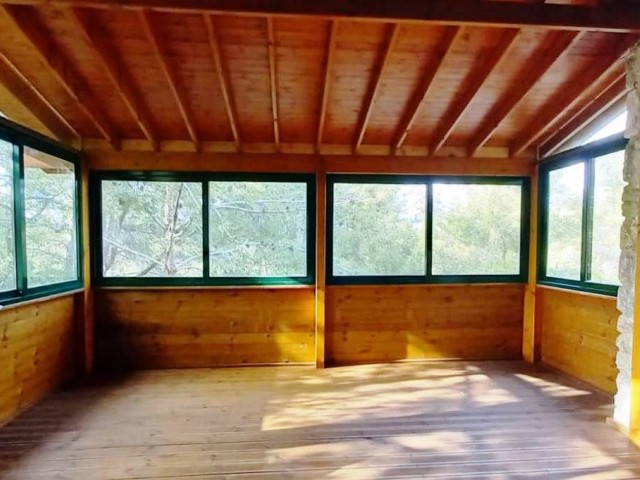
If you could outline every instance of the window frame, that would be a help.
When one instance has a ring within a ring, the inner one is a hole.
[[[390,285],[413,284],[462,284],[485,283],[526,283],[528,274],[529,228],[530,222],[530,192],[531,178],[524,176],[475,176],[433,175],[397,175],[375,174],[329,174],[327,178],[327,186],[326,245],[327,249],[326,268],[326,284],[331,285]],[[334,187],[336,183],[369,184],[426,185],[425,226],[425,275],[380,275],[338,276],[333,273],[334,222]],[[519,273],[510,275],[492,274],[474,274],[454,275],[432,274],[433,240],[433,183],[488,185],[516,185],[521,187],[520,250],[520,264]]]
[[[537,284],[591,293],[616,296],[619,288],[617,285],[604,284],[587,280],[591,270],[591,263],[595,169],[595,160],[599,157],[619,151],[624,151],[628,142],[621,133],[547,157],[541,161],[539,173],[538,224],[538,235]],[[582,203],[580,269],[580,280],[566,279],[547,275],[549,211],[549,175],[553,171],[580,163],[584,163],[584,183]]]
[[[80,153],[59,143],[5,119],[0,119],[0,139],[13,145],[13,185],[14,227],[16,289],[0,292],[0,305],[5,306],[49,296],[61,294],[82,289],[84,285],[83,266],[82,194],[81,165]],[[26,233],[25,190],[25,177],[24,154],[25,147],[31,148],[73,164],[74,170],[74,226],[76,230],[75,240],[76,254],[76,279],[72,280],[33,287],[28,287],[28,275]]]
[[[122,171],[95,171],[90,174],[91,241],[95,245],[91,264],[92,280],[97,286],[106,287],[219,287],[315,285],[316,188],[315,175],[302,173],[258,173],[198,172],[136,171]],[[203,242],[202,249],[203,275],[198,277],[105,277],[103,273],[102,202],[102,181],[142,181],[198,183],[202,186],[202,214]],[[306,183],[307,228],[306,251],[307,271],[305,276],[285,277],[211,277],[210,272],[209,241],[210,237],[209,220],[209,182],[262,182],[285,183]]]

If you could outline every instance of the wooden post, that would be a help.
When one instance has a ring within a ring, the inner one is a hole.
[[[90,231],[89,219],[90,215],[89,192],[89,168],[86,160],[81,163],[82,170],[81,174],[82,192],[81,202],[82,206],[82,229],[84,233],[82,245],[83,250],[81,259],[84,279],[84,290],[76,295],[75,302],[75,310],[77,338],[76,342],[77,372],[80,376],[92,374],[94,367],[94,307],[91,280]]]
[[[317,173],[316,194],[316,310],[316,368],[325,368],[326,354],[325,349],[326,345],[325,336],[325,289],[326,267],[326,173],[323,171]]]
[[[533,363],[540,359],[540,326],[536,319],[536,297],[537,269],[538,203],[538,183],[539,168],[535,167],[531,180],[530,207],[530,232],[528,281],[525,288],[523,323],[523,339],[522,352],[524,360]]]
[[[636,235],[636,258],[635,281],[634,316],[633,328],[631,370],[630,400],[629,404],[630,408],[630,412],[628,434],[632,441],[640,446],[640,286],[640,230]]]

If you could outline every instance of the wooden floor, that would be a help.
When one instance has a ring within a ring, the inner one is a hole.
[[[606,424],[611,399],[551,371],[517,362],[442,363],[375,365],[316,370],[305,367],[275,367],[208,370],[150,371],[59,392],[0,430],[0,479],[106,479],[159,478],[181,479],[226,478],[277,479],[482,478],[609,479],[640,478],[640,451],[629,445],[623,436]]]

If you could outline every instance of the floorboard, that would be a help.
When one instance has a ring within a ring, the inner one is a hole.
[[[318,370],[307,367],[280,367],[144,371],[62,390],[0,429],[0,478],[4,480],[57,479],[102,480],[129,479],[347,479],[422,478],[523,479],[640,479],[640,452],[605,421],[611,414],[611,397],[553,371],[519,362],[435,362],[355,366]]]

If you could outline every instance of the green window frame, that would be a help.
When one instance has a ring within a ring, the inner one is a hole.
[[[530,177],[462,176],[396,175],[374,174],[333,174],[327,176],[327,253],[326,280],[328,285],[383,285],[406,284],[445,284],[468,283],[526,283],[528,272],[529,229],[530,215]],[[424,243],[426,264],[424,275],[368,275],[346,276],[334,274],[334,186],[341,183],[358,184],[385,184],[404,185],[409,184],[426,186],[426,200],[425,205],[426,223]],[[521,188],[519,273],[505,275],[493,274],[471,274],[451,275],[433,274],[433,183],[441,184],[446,183],[476,185],[515,185]]]
[[[538,258],[538,284],[612,296],[617,296],[618,286],[591,281],[591,260],[593,224],[595,168],[595,162],[597,158],[608,154],[624,150],[629,141],[619,134],[551,156],[543,160],[539,172],[539,186],[538,243],[539,247]],[[581,219],[580,274],[579,280],[556,277],[547,274],[547,267],[549,251],[548,239],[549,231],[549,206],[550,196],[549,185],[551,172],[578,164],[584,164],[584,183],[582,197]]]
[[[315,284],[315,263],[316,209],[315,201],[316,191],[315,174],[243,173],[221,173],[138,171],[94,171],[90,178],[91,206],[91,239],[95,249],[92,259],[92,278],[97,286],[134,287],[153,287],[174,286],[178,287],[201,286],[246,286],[311,285]],[[201,184],[202,188],[202,257],[203,275],[195,277],[104,277],[103,270],[102,202],[102,185],[104,181],[180,182]],[[210,275],[209,239],[210,235],[209,221],[209,182],[249,182],[302,183],[306,184],[306,274],[301,276],[237,277],[215,277]]]
[[[0,119],[0,140],[13,145],[12,159],[13,169],[13,203],[14,221],[15,267],[16,289],[0,292],[0,305],[9,305],[48,296],[60,294],[76,290],[82,289],[84,284],[82,263],[83,253],[82,248],[83,234],[81,221],[82,217],[82,204],[81,200],[82,190],[80,157],[79,152],[68,148],[40,134],[5,119]],[[73,224],[76,232],[75,237],[76,259],[76,279],[33,287],[29,286],[27,255],[27,225],[25,207],[25,173],[24,154],[25,148],[30,148],[65,161],[73,165],[74,171],[74,215]]]

